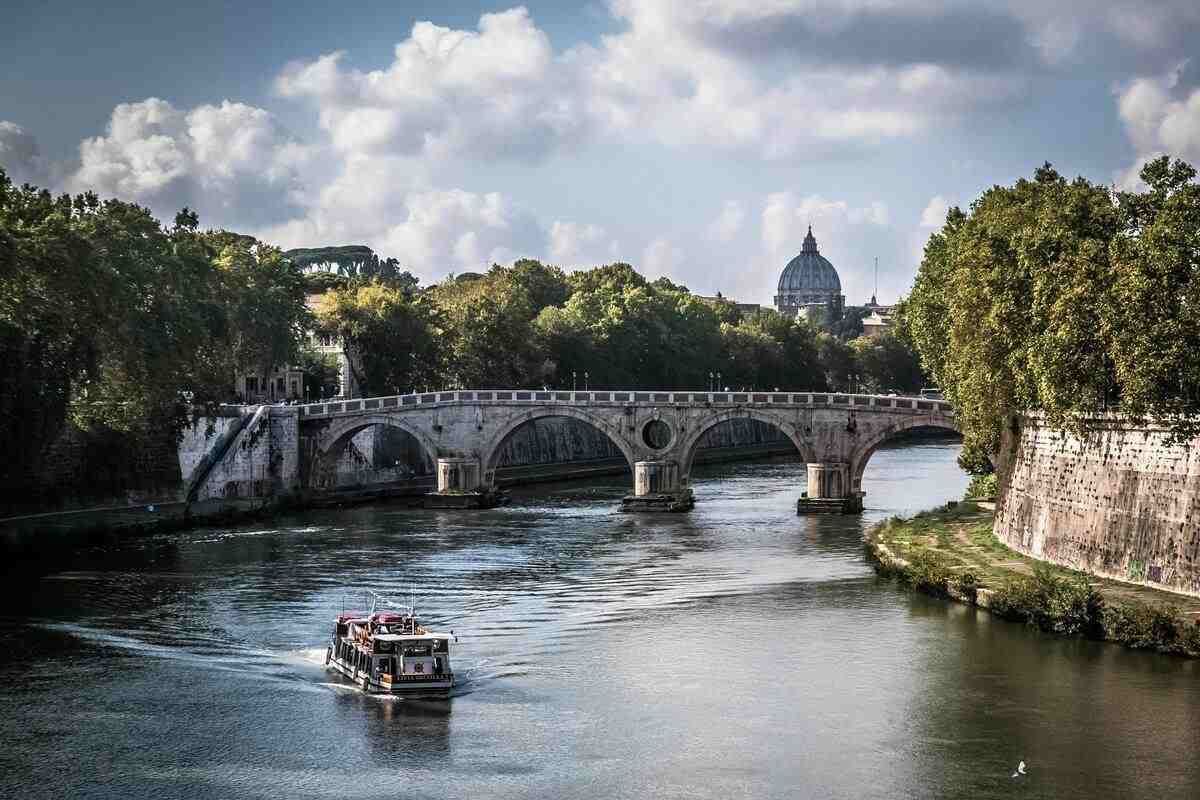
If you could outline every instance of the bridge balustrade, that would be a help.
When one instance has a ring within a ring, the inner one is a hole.
[[[767,406],[842,407],[853,408],[885,408],[954,413],[949,402],[912,397],[835,393],[634,391],[553,391],[505,389],[416,393],[405,395],[344,400],[302,405],[298,411],[303,419],[375,410],[399,409],[447,404],[477,403],[518,404],[570,404],[579,405],[602,404],[631,404]]]

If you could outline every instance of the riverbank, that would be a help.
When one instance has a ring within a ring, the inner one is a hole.
[[[892,517],[871,529],[866,536],[866,548],[878,571],[922,592],[983,608],[1005,619],[1022,622],[1049,633],[1115,642],[1127,647],[1200,658],[1200,599],[1107,579],[1040,562],[1008,548],[996,539],[992,531],[994,515],[988,504],[965,500],[907,518]]]

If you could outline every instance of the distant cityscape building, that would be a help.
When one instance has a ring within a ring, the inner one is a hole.
[[[875,289],[870,300],[864,307],[868,313],[862,321],[864,331],[863,335],[871,337],[877,337],[883,334],[891,325],[894,306],[881,305],[877,302],[878,282],[878,258],[875,258]]]
[[[774,299],[775,308],[782,314],[791,317],[802,317],[814,323],[841,319],[845,305],[845,298],[842,294],[840,278],[832,263],[820,255],[817,244],[810,225],[802,246],[802,251],[785,266],[778,283],[778,293]]]
[[[725,297],[719,290],[714,296],[696,295],[699,299],[713,303],[727,303],[732,305],[736,311],[745,316],[752,314],[761,310],[762,306],[756,303],[744,303]]]

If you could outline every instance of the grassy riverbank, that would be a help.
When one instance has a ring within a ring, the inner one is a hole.
[[[867,549],[880,573],[892,576],[919,591],[982,607],[1003,618],[1024,623],[1050,633],[1112,641],[1133,648],[1200,658],[1200,598],[1192,598],[1101,578],[1039,562],[1005,547],[992,534],[992,512],[974,501],[964,501],[908,518],[894,517],[874,527],[867,535]]]

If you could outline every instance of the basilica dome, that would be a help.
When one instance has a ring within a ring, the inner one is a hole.
[[[833,265],[820,254],[810,226],[802,246],[802,252],[786,265],[779,279],[775,305],[779,312],[792,317],[803,316],[809,320],[840,318],[844,304],[839,276]]]
[[[810,226],[802,246],[802,251],[786,265],[779,279],[778,288],[780,296],[795,292],[804,294],[817,293],[826,293],[836,295],[841,293],[840,279],[836,270],[829,260],[820,255]]]

